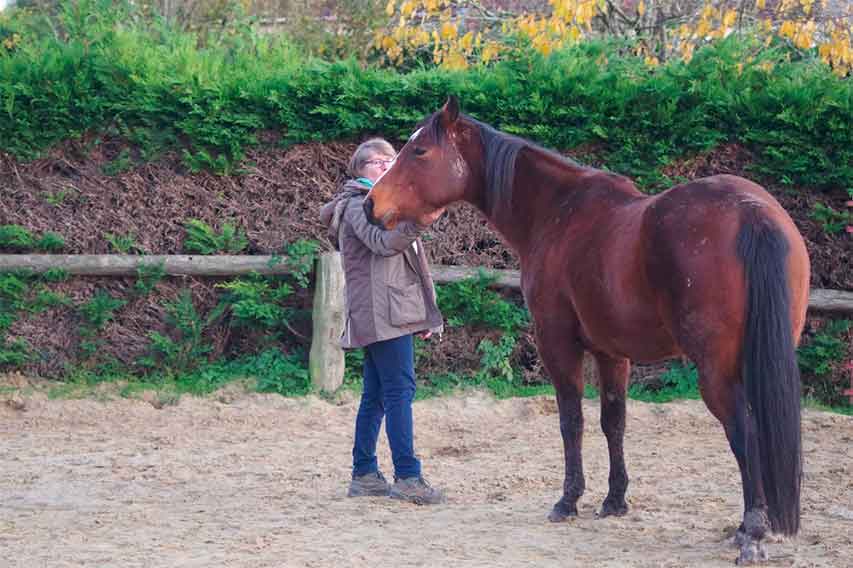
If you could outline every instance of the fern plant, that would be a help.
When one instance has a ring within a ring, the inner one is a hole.
[[[510,359],[516,344],[516,338],[510,334],[503,334],[497,343],[495,343],[489,339],[483,339],[478,346],[478,351],[483,353],[481,361],[481,367],[476,376],[481,380],[486,380],[490,378],[498,378],[512,383],[514,377],[514,373]]]
[[[29,354],[28,344],[22,339],[15,339],[10,341],[7,337],[7,333],[17,318],[17,312],[24,307],[28,286],[25,278],[18,274],[8,273],[1,273],[0,278],[0,367],[19,366],[28,360]]]
[[[42,252],[51,253],[57,252],[64,248],[65,244],[64,238],[59,234],[52,232],[48,232],[43,234],[40,238],[35,241],[34,248]]]
[[[851,327],[851,320],[838,320],[830,322],[806,344],[799,347],[797,351],[798,363],[801,371],[820,377],[827,375],[832,371],[833,366],[843,360],[846,352],[846,346],[841,336]]]
[[[285,251],[289,273],[296,281],[301,288],[307,288],[310,283],[310,274],[312,273],[319,245],[317,241],[301,239],[286,245]]]
[[[89,301],[82,305],[79,309],[81,315],[88,326],[91,330],[96,331],[102,329],[104,325],[113,319],[115,315],[115,311],[125,305],[126,301],[112,297],[110,294],[102,290],[98,290]]]
[[[223,222],[221,230],[218,232],[201,220],[195,219],[189,219],[185,222],[186,236],[183,246],[187,252],[207,255],[221,253],[235,254],[245,249],[248,245],[248,240],[242,230],[227,222]]]
[[[27,293],[29,289],[28,275],[19,273],[8,272],[6,273],[0,273],[0,305],[5,305],[9,309],[20,309],[23,307]]]
[[[839,233],[845,230],[847,225],[853,223],[853,213],[845,211],[838,211],[828,206],[819,203],[815,203],[809,217],[818,222],[825,232],[832,234]]]
[[[500,330],[502,332],[497,342],[485,337],[476,348],[482,353],[481,366],[475,377],[480,381],[487,382],[492,379],[499,379],[508,383],[512,383],[515,373],[510,359],[517,344],[517,333],[529,322],[529,315],[526,309],[504,298],[491,288],[497,277],[481,270],[476,277],[470,278],[436,287],[437,301],[440,308],[447,316],[448,325],[455,327],[466,325],[479,326]]]
[[[24,364],[32,358],[30,345],[25,339],[17,338],[10,341],[4,337],[0,337],[0,368],[7,367],[18,367]]]
[[[65,281],[69,278],[69,274],[67,270],[60,268],[50,268],[41,274],[41,277],[47,282],[61,282]]]
[[[37,286],[31,300],[27,304],[25,308],[29,313],[36,314],[40,313],[52,307],[63,305],[69,305],[72,301],[64,295],[53,291],[49,289],[43,284]]]
[[[111,248],[116,252],[122,254],[128,254],[133,250],[138,248],[134,234],[130,233],[123,235],[119,235],[111,233],[105,233],[104,237],[110,245]]]
[[[46,232],[42,236],[37,238],[27,229],[18,225],[4,225],[0,227],[0,250],[8,250],[12,252],[25,252],[33,250],[37,250],[43,252],[55,252],[62,249],[65,245],[63,237],[55,232]]]
[[[289,309],[282,304],[293,292],[293,287],[280,279],[268,278],[254,273],[248,277],[236,279],[216,285],[227,292],[221,302],[232,311],[232,325],[246,327],[260,326],[269,330],[274,330],[280,327],[288,327]]]
[[[165,275],[165,267],[163,262],[155,264],[142,264],[137,269],[137,279],[134,285],[134,290],[138,295],[143,296],[147,295],[152,292],[158,283],[162,280]]]
[[[47,283],[60,281],[67,278],[67,272],[56,268],[39,275],[26,271],[0,273],[0,366],[20,366],[31,359],[31,350],[27,341],[22,338],[9,339],[7,335],[10,329],[21,313],[37,314],[57,305],[67,305],[71,302],[67,297],[49,289]]]
[[[303,395],[308,393],[311,388],[309,372],[304,363],[304,356],[298,352],[286,355],[275,349],[269,349],[258,355],[252,362],[251,367],[246,371],[257,378],[257,390],[261,392],[273,392],[287,396]]]
[[[850,320],[835,320],[827,322],[823,328],[797,349],[798,364],[803,376],[804,394],[810,398],[815,398],[825,404],[838,405],[850,407],[849,402],[841,393],[848,385],[847,377],[833,371],[850,359],[849,350],[850,346],[844,337],[853,324]]]
[[[481,325],[502,330],[508,333],[513,333],[527,324],[529,318],[527,310],[506,300],[499,294],[490,288],[497,278],[481,270],[477,276],[436,287],[437,301],[442,312],[448,315],[448,325],[455,327],[466,325]]]
[[[124,148],[115,159],[105,164],[102,168],[103,173],[108,176],[116,176],[131,169],[133,165],[132,157],[131,157],[129,149]]]
[[[150,354],[139,359],[139,364],[151,371],[159,371],[166,375],[171,376],[189,372],[204,362],[212,349],[212,345],[205,339],[205,331],[223,315],[226,305],[220,304],[203,318],[196,309],[189,291],[184,289],[177,299],[166,304],[166,322],[171,328],[174,337],[151,331],[148,336],[151,341]]]
[[[88,360],[88,364],[95,364],[102,347],[102,341],[97,338],[98,334],[105,325],[114,318],[116,310],[125,305],[126,301],[115,298],[103,290],[98,290],[91,299],[79,307],[79,312],[83,320],[80,330],[81,341],[80,348],[84,360]]]
[[[31,232],[25,228],[18,225],[2,225],[0,228],[0,250],[6,250],[14,252],[22,252],[30,250],[34,247],[35,240]]]

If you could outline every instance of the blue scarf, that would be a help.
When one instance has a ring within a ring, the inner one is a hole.
[[[367,178],[362,177],[358,177],[355,181],[359,182],[368,187],[368,188],[372,188],[374,184],[374,182]]]

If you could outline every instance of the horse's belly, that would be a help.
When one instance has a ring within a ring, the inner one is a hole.
[[[645,345],[628,345],[620,346],[619,350],[626,357],[632,361],[638,363],[653,363],[680,356],[684,354],[675,342],[667,339],[656,343],[652,343]]]
[[[652,317],[621,317],[615,314],[599,314],[580,315],[583,336],[588,349],[602,352],[615,357],[624,357],[636,362],[655,362],[681,355],[682,351],[663,323],[659,319]]]

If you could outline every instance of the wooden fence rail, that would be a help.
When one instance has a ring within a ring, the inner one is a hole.
[[[277,262],[276,257],[264,256],[134,255],[62,255],[0,254],[0,272],[25,269],[38,273],[57,268],[63,269],[72,275],[99,276],[135,276],[140,266],[162,265],[166,275],[204,276],[208,277],[245,275],[250,273],[271,274],[285,274],[289,271],[286,263]],[[318,260],[313,312],[314,330],[309,360],[312,383],[322,390],[335,391],[343,380],[343,353],[337,343],[344,325],[344,315],[342,295],[343,277],[339,253],[323,253]],[[853,314],[853,292],[823,289],[811,289],[809,300],[809,310],[839,314]],[[456,282],[476,275],[483,269],[472,267],[433,265],[431,269],[434,280],[439,283]],[[495,286],[520,289],[520,272],[515,270],[485,270],[496,277]]]
[[[4,271],[26,269],[39,273],[52,269],[63,269],[72,275],[95,276],[136,276],[139,267],[162,265],[166,275],[206,276],[210,277],[243,275],[255,272],[262,274],[286,274],[289,270],[284,263],[277,262],[273,256],[224,255],[206,256],[198,255],[129,255],[111,254],[97,255],[91,254],[67,255],[32,254],[9,254],[0,256],[0,272]]]

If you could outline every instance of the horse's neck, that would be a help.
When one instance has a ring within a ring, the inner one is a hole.
[[[519,153],[515,167],[513,191],[509,202],[500,204],[493,211],[485,212],[490,221],[515,251],[523,257],[535,239],[537,231],[556,213],[572,206],[573,202],[585,199],[584,191],[587,177],[596,171],[572,164],[535,149],[526,149]]]

